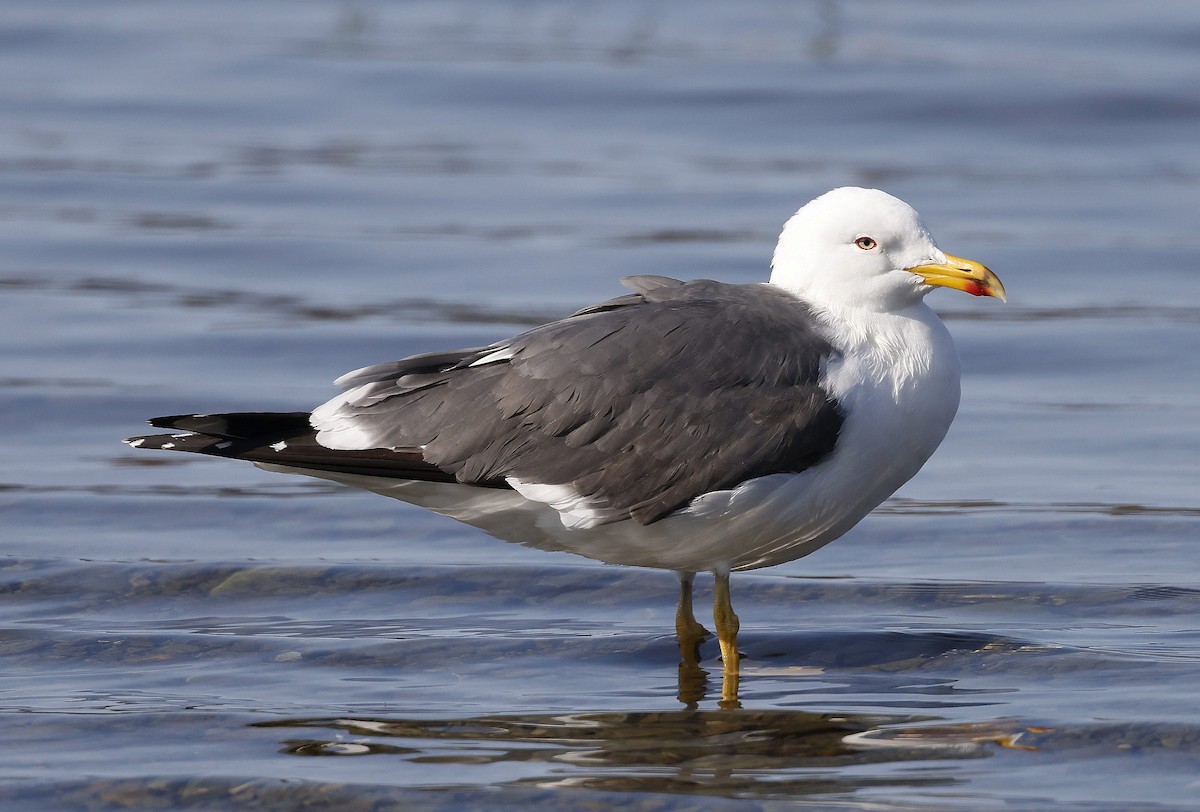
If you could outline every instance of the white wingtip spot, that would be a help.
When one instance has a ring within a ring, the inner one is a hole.
[[[163,443],[159,448],[166,449],[173,449],[176,447],[175,443]]]
[[[135,448],[139,447],[144,444],[146,438],[134,438],[123,441],[128,445]]]
[[[274,451],[278,452],[282,451],[287,448],[287,443],[284,441],[280,441],[270,446]]]

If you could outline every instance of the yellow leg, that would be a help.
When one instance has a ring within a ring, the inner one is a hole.
[[[680,596],[677,610],[676,627],[680,645],[685,657],[691,652],[692,656],[701,642],[709,636],[709,632],[695,619],[693,611],[693,587],[694,573],[682,572],[678,573],[680,581]]]
[[[700,656],[699,649],[703,641],[709,636],[709,632],[695,619],[693,612],[693,585],[694,573],[679,571],[680,593],[676,622],[676,627],[681,656],[679,667],[679,700],[690,708],[695,709],[707,691],[707,674],[699,665]]]
[[[721,708],[740,708],[740,703],[738,698],[740,655],[737,646],[737,635],[740,625],[731,603],[728,572],[723,573],[715,572],[714,599],[714,619],[721,651],[723,667],[722,698],[719,704]]]

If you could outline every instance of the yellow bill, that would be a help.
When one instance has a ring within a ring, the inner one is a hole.
[[[991,296],[1006,302],[1006,292],[999,278],[987,267],[974,261],[947,254],[945,263],[931,263],[908,268],[908,271],[921,277],[926,284],[957,289],[976,296]]]

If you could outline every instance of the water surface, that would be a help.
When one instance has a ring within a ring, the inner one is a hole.
[[[543,805],[555,808],[819,808],[1193,809],[1200,800],[1199,492],[1200,310],[1195,213],[1200,202],[1200,13],[1192,4],[844,2],[407,3],[18,3],[7,4],[0,95],[0,411],[6,431],[0,450],[0,796],[6,807],[99,809]],[[844,539],[799,562],[734,577],[743,651],[742,710],[720,710],[716,641],[704,646],[699,701],[682,701],[671,574],[613,567],[514,546],[394,501],[213,460],[139,454],[117,443],[150,416],[188,411],[309,408],[332,394],[331,379],[359,365],[443,347],[479,345],[618,292],[616,277],[642,272],[743,282],[763,280],[779,225],[810,196],[845,183],[880,186],[916,205],[946,250],[989,263],[1009,287],[1010,304],[934,294],[964,357],[963,406],[946,442],[921,474]]]

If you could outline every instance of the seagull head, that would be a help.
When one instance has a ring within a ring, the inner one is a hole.
[[[916,303],[936,287],[947,287],[1006,300],[1002,282],[984,265],[947,254],[940,250],[912,207],[897,198],[877,189],[842,187],[826,193],[800,208],[785,224],[772,260],[771,282],[796,294],[818,306],[834,309],[861,308],[894,312]]]

